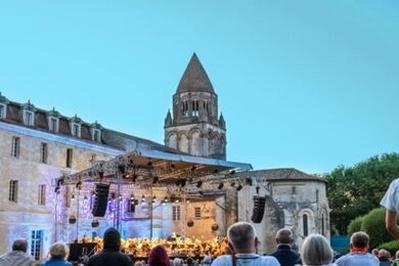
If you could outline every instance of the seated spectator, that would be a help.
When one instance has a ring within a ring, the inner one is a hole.
[[[292,233],[291,230],[287,229],[281,229],[277,232],[276,237],[277,249],[274,253],[270,254],[272,256],[276,258],[279,262],[281,266],[293,266],[299,262],[299,255],[297,252],[293,251],[291,247],[293,243]]]
[[[161,245],[160,245],[153,247],[150,253],[148,262],[148,266],[170,266],[170,260],[167,254],[167,252],[165,248]]]
[[[312,234],[305,238],[302,246],[301,255],[302,262],[304,266],[331,266],[337,264],[332,263],[333,257],[333,251],[328,241],[324,236],[317,234]]]
[[[108,228],[104,234],[103,243],[103,250],[97,254],[90,257],[87,266],[98,266],[111,265],[109,262],[113,262],[112,263],[112,266],[130,266],[133,264],[131,260],[128,256],[120,252],[121,242],[120,235],[118,231],[113,228]]]
[[[261,256],[256,253],[256,249],[258,241],[256,235],[255,228],[250,223],[244,222],[239,222],[230,226],[227,233],[229,244],[233,253],[232,255],[224,255],[217,258],[213,261],[212,266],[228,266],[232,265],[265,266],[278,266],[280,265],[276,258],[269,256]]]
[[[376,257],[378,258],[379,250],[377,249],[373,249],[371,253],[372,254]]]
[[[142,261],[136,261],[134,264],[134,266],[145,266],[145,263]]]
[[[368,252],[369,246],[369,237],[366,233],[362,232],[356,232],[351,236],[350,245],[350,253],[346,255],[339,258],[335,263],[339,266],[379,266],[379,262],[377,258],[373,255]]]
[[[50,248],[49,256],[50,254],[50,259],[45,262],[40,265],[42,266],[71,266],[73,265],[65,260],[69,253],[69,249],[65,244],[60,242],[55,242]]]
[[[391,255],[388,251],[384,249],[380,249],[379,252],[379,257],[378,255],[380,263],[378,264],[381,266],[390,266],[391,264]]]
[[[26,254],[27,249],[28,245],[27,241],[24,239],[19,239],[15,240],[12,246],[12,251],[0,257],[0,266],[7,266],[14,265],[25,266],[29,266],[33,265],[34,261],[31,257]]]
[[[172,263],[173,266],[183,266],[184,264],[183,260],[180,258],[175,258]]]

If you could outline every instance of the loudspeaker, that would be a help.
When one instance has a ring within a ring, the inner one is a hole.
[[[261,223],[262,220],[264,215],[266,201],[266,197],[256,196],[253,197],[254,204],[252,216],[251,218],[252,222],[257,223]]]
[[[108,199],[109,189],[110,185],[108,184],[97,183],[96,185],[95,192],[95,199],[92,211],[93,216],[98,217],[103,217],[105,214],[107,209]]]

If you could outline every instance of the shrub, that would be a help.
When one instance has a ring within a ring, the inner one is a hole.
[[[378,249],[384,249],[388,250],[391,254],[393,256],[395,256],[396,251],[398,251],[399,249],[399,240],[395,240],[393,241],[389,241],[391,242],[384,243],[378,246]]]
[[[363,217],[358,217],[354,219],[353,219],[348,226],[347,230],[347,234],[350,236],[354,233],[360,231],[361,231],[361,226],[363,221]]]
[[[371,210],[367,215],[363,217],[363,221],[361,227],[361,231],[365,232],[369,235],[370,239],[370,248],[374,248],[378,246],[383,243],[393,240],[392,236],[389,234],[385,228],[385,209],[381,208]]]

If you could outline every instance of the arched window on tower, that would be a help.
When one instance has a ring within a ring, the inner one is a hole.
[[[192,104],[192,116],[196,117],[199,116],[199,102],[197,101],[193,101]]]
[[[309,229],[308,226],[308,216],[307,214],[303,214],[302,220],[303,222],[303,235],[304,237],[308,236]]]

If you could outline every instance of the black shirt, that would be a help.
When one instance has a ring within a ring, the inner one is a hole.
[[[273,253],[269,255],[272,256],[276,258],[282,266],[293,266],[298,263],[300,262],[300,257],[298,253],[292,250],[290,246],[288,245],[279,245],[277,249],[278,250]]]
[[[115,251],[105,250],[104,251],[91,257],[90,258],[88,262],[88,266],[132,266],[133,264],[131,260],[128,256],[124,254],[119,251]]]

